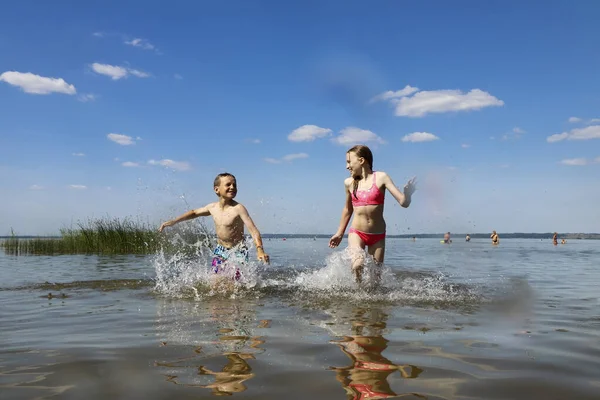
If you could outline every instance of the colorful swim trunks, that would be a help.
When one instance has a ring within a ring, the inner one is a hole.
[[[248,249],[246,245],[242,243],[229,249],[219,244],[215,248],[213,252],[212,267],[212,271],[216,274],[224,272],[229,262],[238,263],[247,263],[249,258]],[[237,266],[234,277],[237,282],[241,277],[241,273]]]

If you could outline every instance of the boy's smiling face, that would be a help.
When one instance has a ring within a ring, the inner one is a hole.
[[[215,192],[219,197],[227,199],[233,199],[237,194],[237,184],[235,178],[230,176],[226,176],[220,178],[219,186],[215,186]]]

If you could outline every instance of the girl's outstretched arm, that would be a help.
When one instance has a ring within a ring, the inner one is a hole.
[[[392,195],[402,207],[406,208],[410,206],[412,194],[416,189],[416,178],[410,179],[404,187],[404,193],[400,192],[393,182],[391,178],[385,173],[383,173],[383,182],[385,187]]]
[[[338,246],[343,238],[346,229],[351,217],[353,213],[353,208],[352,203],[351,194],[349,190],[349,179],[351,183],[351,177],[344,182],[346,198],[345,205],[343,209],[339,226],[337,231],[331,238],[329,242],[329,247],[333,248]]]

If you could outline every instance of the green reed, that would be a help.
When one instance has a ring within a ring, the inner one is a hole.
[[[101,219],[91,219],[85,222],[79,222],[73,227],[60,229],[60,237],[50,237],[20,238],[13,233],[11,237],[0,242],[0,246],[6,254],[17,255],[49,255],[72,254],[152,254],[163,248],[169,248],[173,246],[167,234],[158,232],[157,226],[142,221],[129,219],[105,218]],[[209,234],[202,225],[200,232],[191,232],[186,236],[205,236]]]

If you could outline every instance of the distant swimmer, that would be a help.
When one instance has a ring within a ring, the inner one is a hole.
[[[566,244],[567,243],[565,239],[562,239],[561,242],[561,244]]]
[[[495,230],[494,230],[490,237],[491,237],[493,246],[494,245],[498,245],[499,243],[499,237]]]
[[[553,244],[556,245],[558,244],[558,236],[556,231],[553,236]]]
[[[467,241],[465,242],[470,242],[471,238],[469,234],[467,234],[465,240]]]
[[[448,232],[444,234],[443,244],[444,242],[444,244],[448,244],[452,243],[452,241],[450,237],[450,232]]]

